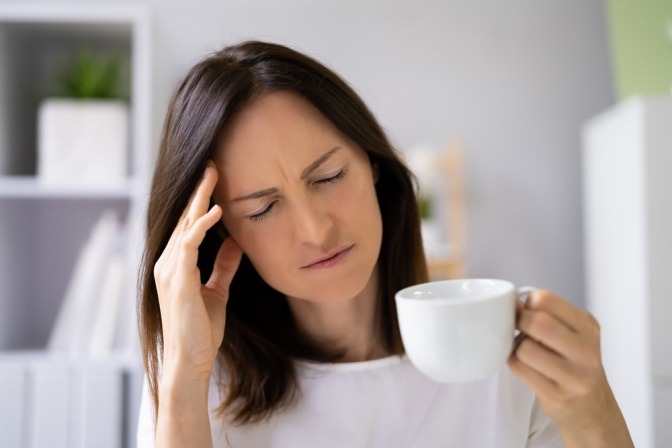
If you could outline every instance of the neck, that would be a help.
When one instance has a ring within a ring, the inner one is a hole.
[[[376,318],[377,310],[378,276],[378,267],[376,266],[364,289],[354,297],[332,302],[322,303],[290,297],[286,297],[300,332],[326,351],[336,351],[343,354],[339,362],[354,362],[381,358],[389,355],[382,342],[379,323]]]

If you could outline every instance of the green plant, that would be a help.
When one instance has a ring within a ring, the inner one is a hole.
[[[420,193],[418,200],[418,204],[420,217],[422,219],[429,219],[432,215],[432,197],[429,195]]]
[[[105,57],[94,55],[89,48],[80,51],[74,59],[60,75],[57,79],[57,85],[56,96],[83,99],[113,99],[126,98],[123,89],[123,64],[120,57]]]

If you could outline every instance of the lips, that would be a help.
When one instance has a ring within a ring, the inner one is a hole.
[[[351,250],[354,244],[342,246],[332,251],[328,254],[314,260],[306,265],[302,266],[302,270],[303,269],[314,267],[319,267],[322,265],[326,264],[330,261],[342,258],[345,255]]]

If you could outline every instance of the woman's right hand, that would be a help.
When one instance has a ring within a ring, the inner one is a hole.
[[[163,336],[163,372],[195,380],[207,380],[223,339],[230,285],[241,259],[242,251],[232,237],[227,237],[218,251],[211,276],[205,285],[201,284],[200,272],[197,266],[198,249],[209,229],[219,221],[222,215],[222,209],[217,205],[208,210],[211,197],[218,179],[216,167],[213,162],[209,161],[202,178],[190,199],[165,249],[154,267],[154,276],[157,288],[161,313]]]

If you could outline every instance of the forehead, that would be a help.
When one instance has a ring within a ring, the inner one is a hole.
[[[225,171],[236,170],[246,166],[258,164],[270,159],[303,162],[321,154],[336,144],[345,142],[346,138],[308,101],[296,93],[283,91],[269,94],[244,107],[226,124],[221,133],[217,149],[217,159],[223,163]]]

